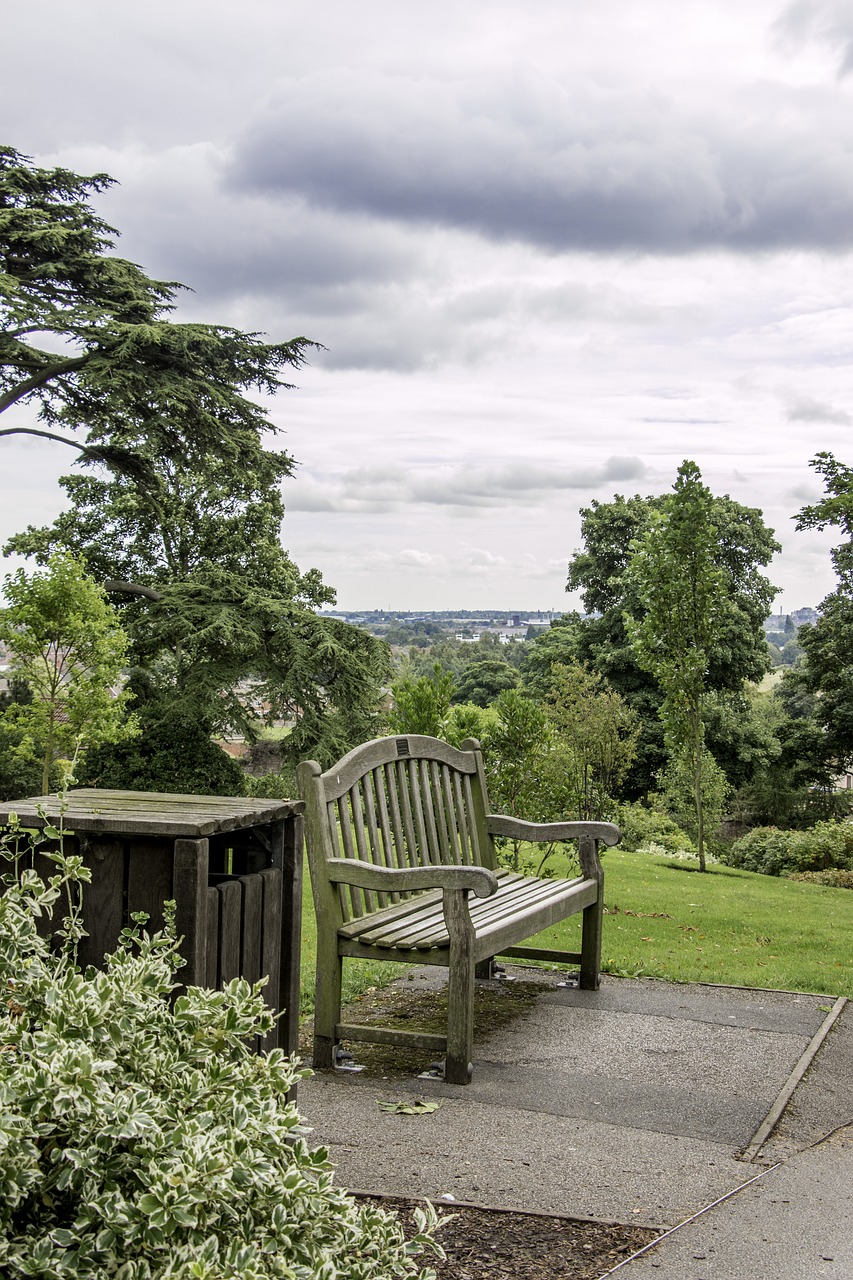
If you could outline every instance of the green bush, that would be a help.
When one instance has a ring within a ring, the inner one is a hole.
[[[795,872],[789,873],[788,878],[792,880],[816,884],[828,887],[853,889],[853,871],[835,868],[822,871]]]
[[[211,739],[212,726],[179,703],[171,705],[162,700],[139,703],[138,716],[141,732],[137,738],[117,744],[105,744],[88,751],[81,779],[83,785],[117,789],[194,794],[243,795],[246,789],[245,776],[240,766]]]
[[[676,854],[685,852],[695,854],[695,844],[677,823],[668,815],[638,802],[621,804],[618,810],[617,821],[622,833],[621,847],[630,851],[638,851],[650,845],[660,846],[654,851]]]
[[[78,1276],[91,1280],[285,1280],[376,1280],[417,1274],[413,1255],[428,1247],[429,1216],[422,1213],[416,1238],[407,1242],[396,1217],[375,1207],[360,1206],[334,1186],[326,1150],[309,1150],[288,1092],[300,1072],[279,1049],[257,1056],[248,1045],[273,1024],[259,988],[235,979],[223,993],[191,988],[170,1004],[178,962],[172,932],[147,938],[137,927],[127,931],[103,971],[80,972],[72,958],[80,928],[75,910],[64,927],[64,946],[56,955],[36,925],[70,889],[72,900],[87,873],[78,859],[55,854],[56,872],[46,884],[29,869],[3,875],[0,902],[0,1276],[57,1280]]]
[[[770,875],[779,875],[791,872],[813,872],[836,868],[853,870],[853,824],[823,821],[805,830],[783,830],[773,827],[758,827],[747,833],[721,853],[721,859],[733,867]]]

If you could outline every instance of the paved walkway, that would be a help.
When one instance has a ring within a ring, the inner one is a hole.
[[[352,1189],[407,1196],[450,1197],[475,1204],[653,1225],[665,1231],[702,1214],[621,1270],[620,1275],[724,1280],[853,1275],[849,1241],[853,1236],[853,1144],[843,1132],[815,1147],[810,1146],[853,1118],[853,1019],[848,1005],[833,1027],[770,1137],[751,1164],[742,1157],[826,1019],[833,1000],[825,997],[605,977],[597,994],[556,986],[558,975],[526,972],[543,986],[529,1010],[475,1046],[474,1082],[466,1088],[408,1077],[387,1078],[345,1073],[320,1073],[300,1086],[300,1111],[313,1128],[312,1141],[328,1146],[341,1184]],[[378,1102],[439,1100],[437,1111],[415,1116],[383,1112]],[[428,989],[440,971],[424,970],[414,980],[415,989]],[[705,1214],[701,1211],[764,1172],[764,1176]],[[745,1248],[755,1238],[755,1254]]]

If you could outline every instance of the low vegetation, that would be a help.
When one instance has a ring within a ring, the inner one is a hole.
[[[170,1004],[179,965],[172,929],[151,938],[129,928],[103,971],[76,969],[73,950],[80,926],[75,908],[56,937],[63,942],[57,953],[39,933],[36,925],[90,876],[78,859],[59,855],[49,884],[20,866],[3,876],[0,916],[0,1275],[51,1280],[67,1277],[117,1276],[121,1280],[331,1280],[372,1280],[421,1275],[414,1256],[430,1245],[422,1212],[413,1239],[407,1240],[396,1216],[368,1203],[360,1205],[334,1186],[326,1150],[308,1148],[288,1093],[299,1073],[281,1050],[253,1054],[252,1040],[273,1025],[259,989],[238,978],[218,992],[190,988]]]

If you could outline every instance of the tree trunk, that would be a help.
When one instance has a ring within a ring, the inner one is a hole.
[[[706,872],[706,867],[704,845],[704,819],[702,789],[703,741],[702,724],[700,719],[694,731],[693,755],[694,765],[694,799],[697,823],[697,848],[700,872]]]

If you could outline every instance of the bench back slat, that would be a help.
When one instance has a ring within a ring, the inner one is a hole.
[[[326,837],[320,847],[309,848],[315,878],[327,857],[355,858],[377,866],[403,868],[430,865],[482,865],[495,868],[493,843],[485,828],[487,805],[478,745],[472,740],[464,751],[427,736],[411,735],[407,737],[379,739],[355,749],[330,770],[315,779],[315,804],[324,809]],[[338,884],[328,886],[325,901],[334,900],[341,923],[348,922],[397,903],[406,896]]]

